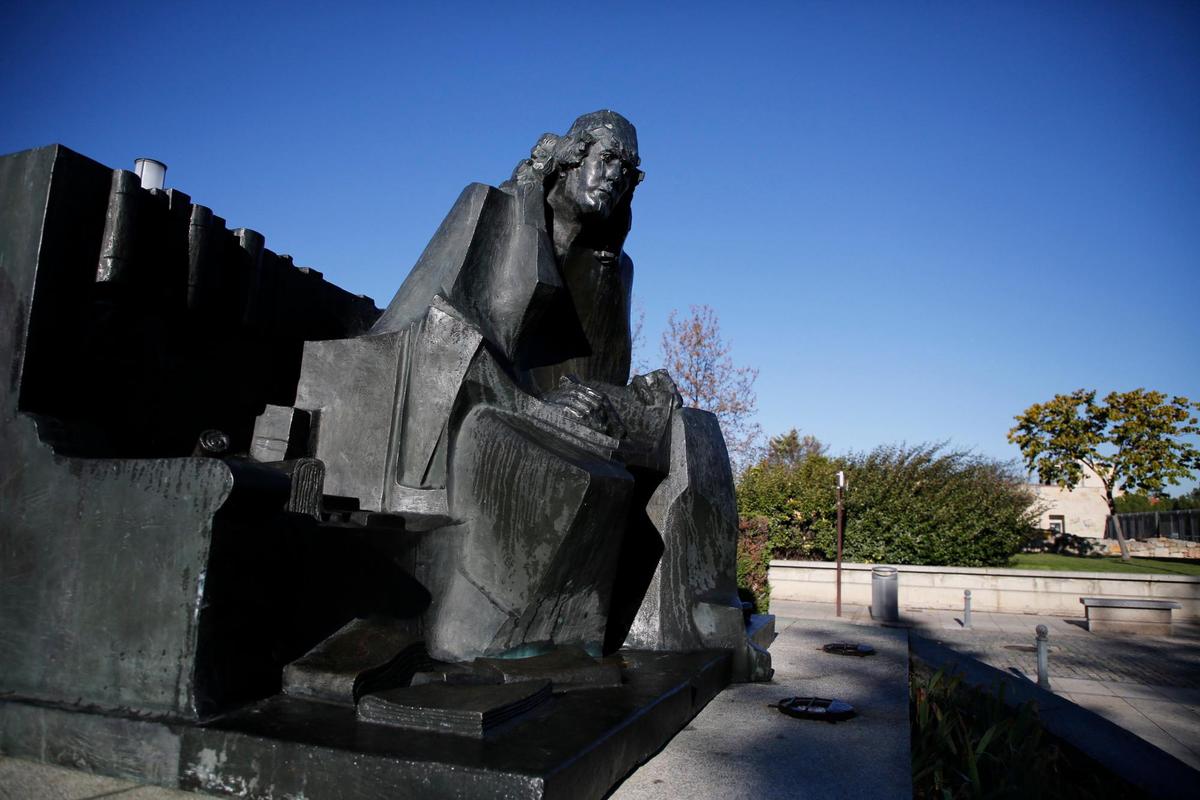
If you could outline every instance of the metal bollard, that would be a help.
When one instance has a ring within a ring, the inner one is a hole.
[[[964,594],[963,629],[972,629],[971,616],[971,590],[965,589]]]
[[[872,618],[878,621],[886,623],[895,623],[899,621],[898,604],[898,569],[888,566],[877,566],[872,569],[872,600],[870,611]]]
[[[1043,624],[1038,624],[1036,630],[1037,683],[1039,687],[1047,690],[1051,689],[1048,673],[1048,628]]]

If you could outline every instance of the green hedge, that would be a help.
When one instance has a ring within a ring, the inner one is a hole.
[[[1037,519],[1033,494],[1012,465],[934,443],[915,446],[883,446],[872,451],[833,458],[816,453],[791,464],[765,461],[745,471],[737,488],[743,540],[754,535],[766,540],[762,547],[746,543],[739,549],[739,577],[755,575],[772,558],[833,560],[836,548],[836,472],[845,471],[849,485],[845,494],[846,523],[842,559],[851,562],[985,567],[1002,565],[1025,544]]]

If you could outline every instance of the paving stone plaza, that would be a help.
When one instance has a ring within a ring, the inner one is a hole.
[[[1035,627],[1043,623],[1049,628],[1049,675],[1052,692],[1104,717],[1195,768],[1200,770],[1200,625],[1175,622],[1173,637],[1133,636],[1101,636],[1085,630],[1080,619],[973,611],[970,630],[963,629],[961,611],[904,609],[902,619],[916,633],[1001,670],[1036,679]],[[778,601],[771,608],[780,618],[805,620],[834,618],[833,604]],[[843,606],[843,618],[855,624],[874,625],[865,606]]]
[[[904,610],[900,629],[874,624],[865,607],[844,605],[842,619],[835,617],[833,604],[778,601],[771,608],[777,616],[777,637],[771,648],[777,671],[773,682],[735,685],[721,694],[660,752],[618,786],[610,797],[620,800],[776,798],[803,797],[910,797],[906,670],[909,635],[925,637],[1008,673],[1035,678],[1034,629],[1040,623],[1049,627],[1049,677],[1054,693],[1111,721],[1194,768],[1200,768],[1200,625],[1177,623],[1173,637],[1098,636],[1083,629],[1079,619],[973,612],[971,630],[963,629],[960,612]],[[75,800],[115,797],[125,800],[184,800],[198,795],[9,758],[0,758],[0,799]],[[786,694],[808,693],[847,699],[860,711],[857,719],[834,725],[793,720],[766,707]],[[864,660],[833,657],[820,651],[822,642],[850,639],[874,645],[879,656]]]

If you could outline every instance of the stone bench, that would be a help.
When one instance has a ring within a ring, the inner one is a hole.
[[[1082,597],[1079,601],[1084,605],[1088,631],[1104,633],[1122,633],[1167,636],[1171,635],[1172,610],[1181,608],[1179,602],[1164,600]]]

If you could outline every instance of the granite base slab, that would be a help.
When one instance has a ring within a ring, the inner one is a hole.
[[[446,734],[419,733],[359,721],[352,708],[279,695],[202,724],[131,718],[6,699],[0,702],[0,753],[183,789],[251,798],[290,796],[357,798],[598,798],[659,749],[729,683],[731,659],[728,652],[665,653],[622,651],[624,681],[621,686],[555,694],[550,702],[496,736],[476,739]]]

